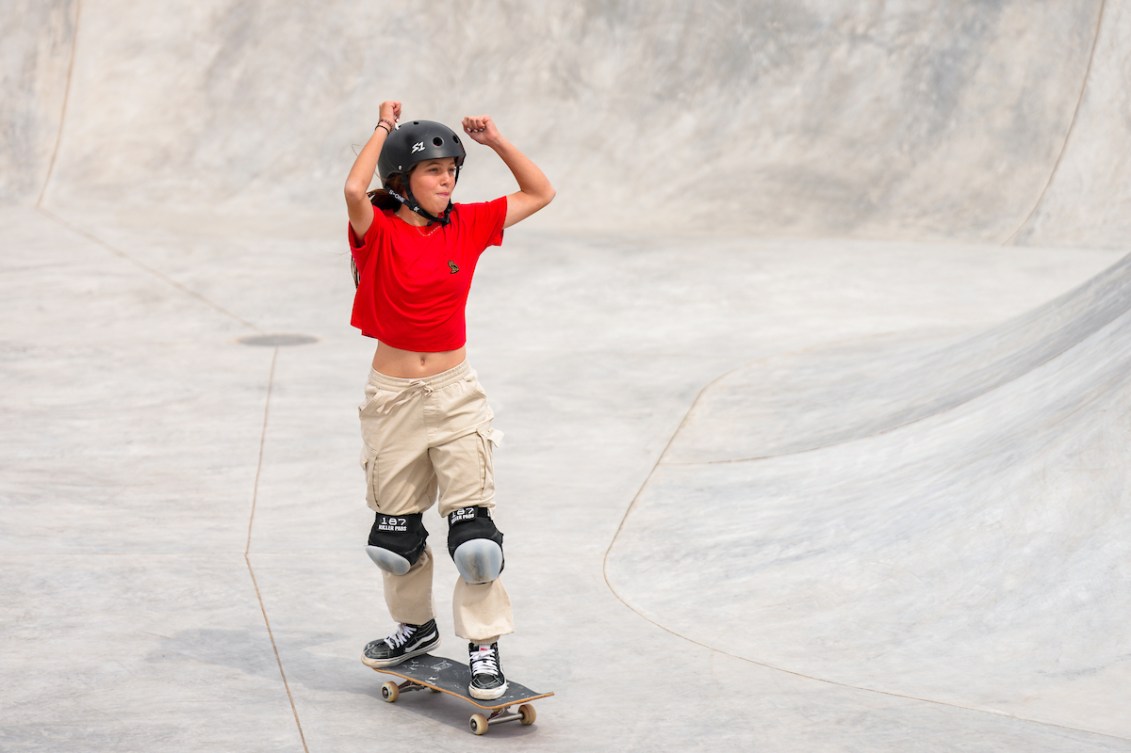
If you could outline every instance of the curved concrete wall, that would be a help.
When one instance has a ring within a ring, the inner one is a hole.
[[[1131,35],[1131,5],[1125,2],[1107,2],[1105,8],[1088,81],[1068,142],[1041,202],[1018,236],[1021,243],[1067,246],[1082,242],[1099,247],[1126,248],[1131,234],[1131,160],[1127,147],[1131,133],[1131,96],[1126,82],[1131,81],[1131,51],[1127,48]]]
[[[1131,312],[1131,255],[1087,283],[1015,319],[973,337],[944,345],[925,339],[911,344],[905,339],[857,341],[816,352],[785,353],[759,360],[721,377],[701,392],[667,453],[669,463],[712,463],[751,460],[808,452],[903,429],[930,418],[947,413],[994,392],[1060,358]]]
[[[548,2],[534,12],[521,2],[442,2],[416,6],[338,2],[287,6],[226,0],[169,4],[151,18],[123,0],[81,2],[74,75],[48,202],[233,208],[294,207],[335,210],[355,146],[366,138],[381,98],[402,98],[408,115],[453,120],[468,112],[487,111],[552,174],[563,196],[545,220],[578,229],[720,231],[766,235],[843,236],[1120,246],[1126,233],[1128,167],[1117,146],[1126,140],[1126,4],[1098,0],[1073,4],[1008,1],[975,3],[741,2],[729,4]],[[25,3],[5,33],[4,79],[22,93],[9,119],[18,137],[4,142],[4,200],[24,203],[37,194],[50,158],[77,4],[57,2],[45,6]],[[497,193],[508,177],[483,151],[472,150],[463,188],[467,198]]]
[[[654,622],[722,652],[825,679],[1127,737],[1131,726],[1110,711],[1111,690],[1127,683],[1125,623],[1129,519],[1125,460],[1131,422],[1131,258],[1126,258],[1085,286],[1015,321],[940,350],[893,349],[898,353],[811,353],[776,359],[737,371],[703,391],[635,502],[609,554],[606,577],[625,601]]]
[[[31,0],[6,0],[3,4],[3,25],[0,29],[0,88],[3,103],[0,125],[0,204],[28,205],[37,201],[50,172],[64,111],[76,24],[77,0],[53,0],[42,2]]]

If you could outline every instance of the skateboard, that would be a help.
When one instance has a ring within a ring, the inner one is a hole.
[[[375,671],[401,678],[403,682],[387,681],[381,688],[382,698],[389,703],[395,703],[402,694],[423,690],[450,695],[467,702],[490,714],[474,713],[469,720],[470,731],[477,735],[486,734],[490,726],[517,721],[526,726],[535,723],[536,713],[531,701],[554,696],[553,692],[540,693],[508,679],[508,690],[503,696],[492,700],[482,700],[471,697],[468,692],[471,675],[467,664],[428,654],[423,654],[391,667],[373,667]],[[510,710],[517,705],[517,711]]]

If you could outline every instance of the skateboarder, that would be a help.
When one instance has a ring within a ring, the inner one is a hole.
[[[500,636],[514,631],[509,597],[499,577],[504,565],[503,536],[493,522],[494,494],[492,452],[502,435],[492,426],[493,414],[475,374],[466,361],[465,305],[478,258],[487,247],[502,244],[503,230],[539,211],[552,200],[556,192],[542,171],[504,137],[487,114],[462,119],[464,136],[493,150],[514,176],[519,190],[487,202],[454,204],[452,198],[466,154],[464,138],[440,123],[422,120],[398,124],[403,108],[398,100],[380,104],[379,122],[353,165],[344,187],[357,288],[350,323],[377,342],[360,415],[368,506],[376,513],[366,551],[383,572],[384,594],[390,615],[400,626],[389,636],[367,644],[362,659],[371,667],[388,667],[430,650],[440,643],[431,598],[433,561],[422,516],[439,498],[439,511],[448,521],[448,550],[460,574],[453,595],[454,631],[468,642],[472,697],[489,700],[502,696],[508,689],[497,648]],[[383,188],[367,191],[376,169]]]

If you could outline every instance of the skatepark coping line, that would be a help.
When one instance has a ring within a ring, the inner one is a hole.
[[[1097,14],[1094,34],[1087,65],[1082,78],[1080,89],[1072,116],[1067,127],[1063,141],[1054,161],[1044,185],[1032,207],[1023,220],[1011,235],[1006,238],[1002,245],[1013,244],[1018,236],[1033,218],[1043,202],[1058,172],[1074,132],[1083,101],[1087,93],[1100,36],[1102,31],[1106,5],[1106,0],[1101,0]]]
[[[703,395],[709,388],[727,376],[745,367],[743,366],[727,371],[711,380],[700,389],[630,502],[605,551],[602,566],[602,577],[608,589],[619,602],[640,618],[672,636],[707,650],[712,656],[721,655],[758,667],[830,686],[914,702],[1007,719],[1043,727],[1093,735],[1101,738],[1129,742],[1131,739],[1079,727],[1073,727],[986,708],[980,708],[947,701],[894,692],[816,676],[730,652],[695,639],[664,625],[643,612],[627,600],[616,588],[609,577],[609,557],[629,518],[638,505],[640,499]],[[796,352],[807,352],[815,348],[806,348]],[[752,363],[767,359],[755,359]],[[771,458],[754,458],[760,460]],[[792,455],[801,453],[786,453]]]
[[[274,636],[264,599],[261,592],[250,557],[251,544],[260,483],[262,473],[264,452],[270,413],[270,406],[279,348],[275,346],[273,350],[267,383],[257,463],[253,486],[250,511],[247,529],[247,536],[243,556],[253,587],[276,662],[293,715],[304,753],[310,753],[295,701]]]

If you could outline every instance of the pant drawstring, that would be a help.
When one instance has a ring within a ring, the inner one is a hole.
[[[429,397],[433,394],[434,389],[430,383],[424,380],[414,380],[394,398],[383,405],[377,413],[384,414],[388,414],[396,407],[405,404],[420,394],[425,397]]]

